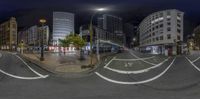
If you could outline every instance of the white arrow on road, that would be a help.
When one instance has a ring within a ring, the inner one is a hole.
[[[132,84],[132,85],[136,84],[140,84],[147,83],[153,81],[157,79],[163,75],[167,72],[174,62],[176,58],[174,58],[172,62],[170,64],[163,72],[156,76],[152,78],[146,80],[135,82],[126,82],[114,80],[106,77],[97,72],[95,72],[96,75],[105,80],[109,82],[115,83],[118,84],[124,84],[128,85]]]

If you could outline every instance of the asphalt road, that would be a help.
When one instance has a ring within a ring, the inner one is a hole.
[[[198,59],[200,55],[184,56],[171,57],[157,56],[142,54],[132,51],[128,52],[122,53],[108,59],[107,59],[101,63],[100,67],[91,75],[78,78],[67,78],[59,77],[55,76],[50,73],[43,70],[33,64],[27,62],[21,59],[14,54],[5,52],[1,52],[0,59],[0,99],[199,99],[200,95],[200,68],[200,59]]]

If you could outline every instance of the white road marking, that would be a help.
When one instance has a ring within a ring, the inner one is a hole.
[[[33,80],[38,79],[47,78],[48,76],[49,75],[45,75],[44,77],[44,75],[41,77],[42,76],[38,77],[23,77],[14,75],[6,72],[0,69],[0,72],[8,76],[19,79],[28,80]],[[0,53],[0,59],[2,57],[2,53]],[[15,55],[13,53],[9,52],[7,52],[12,54]]]
[[[193,67],[195,67],[199,72],[200,70],[200,68],[197,67],[194,63],[195,62],[193,62],[186,57],[185,57],[190,63]]]
[[[125,61],[133,61],[144,60],[154,58],[156,56],[152,56],[152,57],[143,58],[131,59],[114,59],[112,60]]]
[[[139,57],[131,52],[132,51],[128,50],[131,55],[139,59],[141,58]],[[155,65],[157,64],[153,63],[143,60],[140,60],[148,64]]]
[[[134,71],[125,71],[111,68],[107,66],[108,67],[103,67],[114,72],[116,72],[122,74],[137,74],[147,72],[152,69],[159,67],[165,62],[168,61],[169,58],[166,59],[162,62],[158,64],[148,68],[140,70]]]
[[[104,67],[104,68],[107,67],[108,67],[108,65],[117,57],[113,57]]]
[[[43,78],[45,78],[47,76],[48,77],[50,75],[43,75],[37,72],[26,63],[22,58],[17,55],[14,55],[21,60],[29,69],[37,75]]]
[[[0,72],[8,76],[19,79],[27,80],[31,80],[40,79],[47,78],[48,76],[48,75],[41,77],[23,77],[14,75],[6,72],[0,69]]]
[[[114,80],[106,77],[97,72],[95,72],[96,75],[105,80],[109,82],[115,83],[118,84],[124,84],[128,85],[132,84],[132,85],[136,84],[140,84],[147,83],[153,81],[157,79],[163,75],[167,72],[174,62],[176,58],[174,58],[172,62],[170,64],[163,72],[158,75],[154,77],[143,81],[133,82],[126,82]]]
[[[193,62],[193,63],[200,59],[200,57],[198,57],[198,58],[191,62]]]

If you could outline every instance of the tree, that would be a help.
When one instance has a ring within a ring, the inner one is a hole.
[[[60,46],[65,47],[69,47],[70,44],[73,44],[76,48],[77,49],[79,50],[79,48],[81,52],[82,50],[81,49],[84,45],[85,47],[86,41],[84,40],[78,35],[74,33],[70,33],[70,35],[66,36],[65,39],[61,40],[59,40],[60,44]],[[64,52],[65,54],[65,51]]]
[[[60,46],[64,47],[64,55],[65,53],[65,47],[69,47],[70,42],[65,38],[66,39],[59,39],[59,42]]]

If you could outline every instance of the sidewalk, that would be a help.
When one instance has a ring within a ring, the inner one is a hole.
[[[45,61],[40,61],[40,54],[38,53],[25,53],[22,55],[21,56],[33,63],[41,67],[46,70],[55,74],[59,74],[74,73],[83,73],[88,71],[92,69],[88,68],[82,69],[81,66],[85,65],[89,65],[90,61],[90,57],[89,56],[85,56],[85,60],[81,60],[79,59],[80,57],[78,52],[76,53],[65,53],[67,54],[61,53],[54,53],[48,52],[44,54]],[[96,57],[93,57],[93,63],[96,64],[97,62],[97,61]]]

